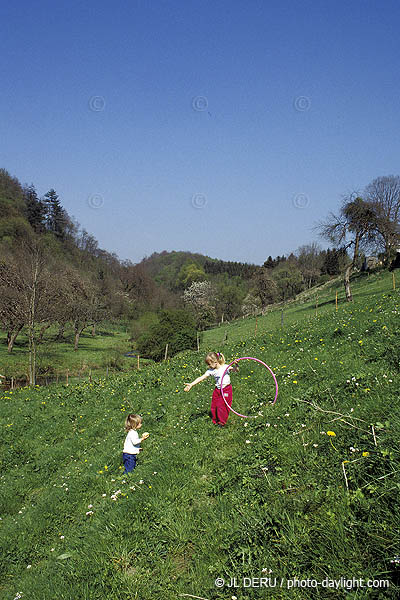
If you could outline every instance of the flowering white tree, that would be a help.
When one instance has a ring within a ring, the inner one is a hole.
[[[245,317],[253,316],[261,312],[262,305],[259,296],[251,292],[249,292],[245,298],[242,305],[242,312]]]
[[[183,299],[186,306],[191,308],[195,312],[197,326],[201,328],[209,324],[215,320],[215,302],[216,292],[210,281],[195,281],[183,292]]]

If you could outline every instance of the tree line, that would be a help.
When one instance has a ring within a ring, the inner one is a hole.
[[[302,291],[342,274],[347,298],[351,301],[350,278],[366,252],[375,252],[387,267],[393,258],[399,245],[400,178],[396,176],[378,177],[360,194],[352,194],[344,198],[338,212],[332,213],[314,229],[334,246],[324,250],[315,242],[301,246],[297,251],[286,256],[267,257],[263,265],[217,260],[203,255],[186,252],[170,252],[154,253],[137,264],[120,260],[116,255],[99,248],[97,240],[68,215],[53,187],[40,199],[33,185],[23,186],[4,169],[0,169],[0,326],[10,353],[21,331],[26,332],[29,349],[29,379],[34,384],[36,351],[50,326],[57,327],[56,339],[64,340],[67,329],[72,332],[71,345],[77,351],[82,332],[89,327],[94,334],[97,325],[105,320],[124,321],[131,332],[132,340],[141,352],[158,359],[162,353],[155,340],[163,344],[166,333],[186,322],[190,330],[190,345],[195,344],[197,332],[219,322],[256,314],[272,303],[286,301]],[[171,341],[171,350],[180,344]]]

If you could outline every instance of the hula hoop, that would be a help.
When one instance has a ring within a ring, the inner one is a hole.
[[[252,360],[260,363],[269,370],[273,377],[275,384],[275,396],[274,400],[271,404],[275,404],[278,396],[278,385],[276,377],[271,368],[267,364],[260,360],[256,358],[250,357],[244,357],[233,360],[227,367],[222,375],[220,385],[220,389],[221,395],[228,409],[234,413],[238,416],[244,418],[256,418],[256,415],[251,416],[247,416],[239,413],[232,408],[227,402],[224,397],[222,383],[225,376],[230,366],[236,362],[243,360]]]

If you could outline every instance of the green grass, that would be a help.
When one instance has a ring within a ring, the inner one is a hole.
[[[223,324],[216,328],[203,332],[201,348],[203,349],[221,346],[226,343],[235,343],[242,339],[261,335],[281,328],[283,319],[283,327],[299,322],[304,326],[308,327],[308,323],[317,315],[331,314],[335,309],[337,291],[338,295],[338,309],[347,305],[342,278],[337,278],[325,284],[303,292],[293,299],[284,304],[268,306],[266,315],[237,320]],[[392,279],[392,274],[387,271],[375,271],[370,274],[366,273],[359,273],[353,277],[351,287],[355,304],[359,300],[392,290],[393,286]],[[400,286],[399,276],[397,275],[397,286]]]
[[[107,372],[124,371],[129,371],[137,366],[137,361],[133,358],[125,357],[124,354],[132,350],[132,346],[129,340],[129,335],[123,325],[105,323],[97,327],[95,335],[93,337],[89,328],[83,332],[80,338],[77,352],[73,348],[73,332],[71,328],[67,328],[62,342],[56,341],[57,329],[53,328],[46,331],[43,344],[38,344],[37,351],[37,376],[42,377],[55,378],[59,376],[60,381],[65,382],[67,369],[71,382],[88,377],[91,371],[93,375],[104,376]],[[5,338],[0,346],[0,355],[1,373],[9,378],[26,379],[29,359],[26,333],[22,332],[17,338],[12,354],[8,354]]]
[[[273,367],[281,389],[276,406],[271,405],[274,389],[271,375],[258,363],[240,361],[240,373],[232,375],[234,409],[257,418],[241,419],[232,414],[225,429],[214,428],[208,415],[212,386],[209,380],[184,393],[182,384],[204,372],[204,353],[186,352],[165,363],[149,366],[142,371],[75,385],[21,390],[1,395],[1,441],[0,598],[13,599],[20,593],[31,600],[174,599],[195,596],[208,599],[245,600],[256,598],[307,599],[314,598],[399,598],[400,567],[391,561],[400,554],[399,515],[400,472],[398,386],[400,355],[399,294],[390,290],[390,277],[385,273],[355,282],[355,303],[323,306],[316,317],[312,302],[290,307],[283,331],[277,314],[275,327],[270,326],[271,313],[259,320],[257,338],[251,322],[245,335],[231,325],[232,335],[223,348],[226,357],[255,356]],[[144,442],[139,465],[130,477],[121,476],[121,451],[124,438],[123,423],[128,410],[141,413],[150,438]],[[339,579],[388,580],[389,589],[349,588],[287,588],[290,579],[323,581]],[[277,588],[216,588],[215,578],[233,578],[242,586],[244,578],[277,577]]]

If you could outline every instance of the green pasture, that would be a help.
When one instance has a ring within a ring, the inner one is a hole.
[[[236,342],[243,338],[258,336],[280,328],[299,322],[302,327],[308,327],[309,322],[317,316],[333,314],[336,310],[336,291],[338,295],[338,310],[347,305],[342,278],[336,278],[320,286],[316,286],[299,294],[295,299],[267,308],[266,314],[255,317],[237,320],[223,324],[216,328],[203,332],[201,349],[219,347],[224,343]],[[359,273],[353,277],[351,286],[354,304],[367,298],[393,289],[393,275],[387,271],[376,271],[369,273]],[[396,271],[397,285],[400,289],[400,278]]]
[[[99,376],[104,376],[107,372],[128,371],[138,365],[134,358],[123,356],[133,349],[125,326],[114,323],[104,323],[97,327],[94,336],[88,327],[80,336],[78,350],[74,352],[73,339],[73,331],[71,327],[66,328],[63,341],[57,341],[58,328],[52,327],[45,332],[42,343],[37,345],[37,373],[38,377],[54,379],[58,376],[60,381],[65,382],[67,369],[69,373],[70,382],[89,377],[90,372]],[[23,330],[17,338],[12,353],[8,353],[5,335],[3,333],[3,341],[0,345],[0,372],[8,378],[25,379],[28,368],[28,342],[26,334]]]
[[[314,299],[288,306],[283,330],[280,326],[280,310],[259,318],[256,338],[253,321],[233,323],[223,351],[227,359],[254,355],[274,368],[279,384],[279,398],[273,406],[273,378],[260,364],[241,360],[239,373],[232,375],[234,409],[254,417],[244,420],[231,413],[226,428],[213,427],[208,414],[213,384],[209,379],[185,393],[182,386],[205,371],[204,352],[184,352],[169,361],[138,371],[79,383],[5,392],[0,397],[1,436],[0,441],[0,598],[39,600],[141,600],[199,598],[204,600],[301,599],[397,599],[400,591],[400,425],[399,405],[400,307],[398,290],[391,290],[391,274],[383,273],[354,281],[354,304],[340,303],[337,313],[328,288],[316,316]],[[144,417],[143,431],[150,431],[135,471],[129,476],[122,475],[121,454],[124,437],[123,424],[127,412],[138,412]],[[204,347],[218,349],[219,328],[214,342],[205,335]]]

